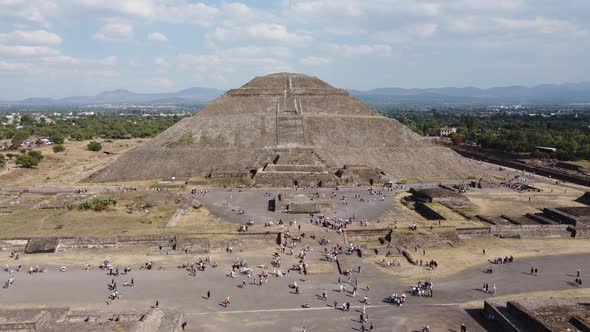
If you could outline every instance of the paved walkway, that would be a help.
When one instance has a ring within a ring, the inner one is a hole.
[[[406,306],[398,307],[384,303],[383,299],[393,293],[405,293],[411,285],[405,285],[384,274],[371,265],[363,265],[361,274],[353,273],[352,280],[359,279],[359,291],[355,299],[350,293],[339,294],[336,273],[310,274],[310,283],[304,283],[302,275],[295,273],[283,278],[269,277],[268,285],[258,286],[245,276],[227,277],[232,258],[239,256],[234,253],[214,268],[209,268],[193,277],[184,270],[177,269],[133,271],[129,276],[116,277],[122,298],[107,307],[105,300],[108,295],[107,284],[114,278],[98,270],[87,272],[78,267],[62,273],[51,267],[48,273],[30,275],[22,272],[16,274],[15,287],[0,290],[0,305],[32,306],[36,305],[69,306],[75,309],[95,309],[115,311],[147,308],[158,300],[161,307],[173,307],[184,311],[190,331],[266,331],[282,325],[286,331],[299,331],[304,324],[310,331],[346,331],[360,328],[359,317],[364,295],[368,295],[371,303],[367,308],[370,320],[377,326],[376,331],[411,331],[425,324],[441,328],[456,328],[460,322],[468,322],[476,330],[476,324],[466,312],[458,308],[455,304],[491,297],[480,290],[483,283],[496,284],[499,295],[536,291],[572,289],[571,282],[577,269],[590,272],[590,255],[552,256],[528,259],[504,265],[496,265],[492,275],[483,272],[487,265],[468,270],[434,284],[434,298],[409,297]],[[352,306],[350,313],[332,308],[334,299],[339,303],[350,302]],[[268,263],[270,258],[258,257],[249,262],[251,266]],[[321,257],[316,251],[308,258],[312,267]],[[300,286],[301,294],[297,295],[289,287],[295,280]],[[231,306],[225,309],[220,303],[227,296],[231,297]],[[529,276],[530,266],[539,268],[539,276]],[[137,286],[133,288],[123,286],[132,276]],[[328,302],[321,299],[322,289],[328,290]],[[204,299],[207,290],[211,291],[211,300]],[[243,280],[247,280],[246,289],[239,288]],[[365,290],[367,282],[371,285],[370,291]],[[301,308],[306,302],[311,308]],[[0,276],[9,277],[4,271]],[[344,283],[347,277],[340,277]]]

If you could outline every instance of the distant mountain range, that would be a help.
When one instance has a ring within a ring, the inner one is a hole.
[[[10,101],[0,102],[2,104],[6,104],[30,106],[87,105],[114,104],[151,104],[155,105],[168,104],[206,104],[222,95],[224,91],[219,89],[195,87],[172,93],[137,93],[123,89],[102,92],[94,96],[75,96],[58,99],[44,98],[30,98],[18,101]]]
[[[497,87],[486,89],[471,87],[458,88],[454,87],[442,88],[411,89],[395,88],[380,88],[367,91],[347,90],[355,97],[368,104],[374,105],[399,104],[431,105],[436,104],[561,104],[590,103],[590,81],[581,83],[547,84],[530,87],[520,86]],[[177,92],[167,93],[137,93],[122,89],[102,92],[94,96],[78,96],[59,99],[41,98],[30,98],[18,101],[0,101],[0,104],[7,104],[29,106],[88,105],[111,104],[149,104],[153,105],[172,104],[205,104],[210,102],[223,94],[224,90],[196,87]]]
[[[380,88],[367,91],[349,90],[351,94],[365,103],[374,105],[393,104],[559,104],[590,103],[590,81],[581,83],[551,84],[538,85],[532,87],[520,86],[497,87],[486,89],[473,87],[455,88],[457,87],[416,89],[388,88]]]

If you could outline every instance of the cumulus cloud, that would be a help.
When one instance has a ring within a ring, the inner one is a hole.
[[[27,70],[32,67],[30,63],[16,63],[10,62],[0,61],[0,71],[20,71]]]
[[[299,62],[304,65],[313,66],[325,65],[330,64],[332,63],[332,59],[330,58],[314,56],[307,56],[305,57],[300,59]]]
[[[439,28],[438,24],[434,23],[426,23],[422,24],[404,26],[394,30],[378,31],[375,33],[375,37],[380,40],[391,43],[404,43],[414,41],[420,39],[426,39],[434,36],[437,32]]]
[[[62,41],[61,37],[53,32],[49,32],[45,30],[35,30],[29,31],[17,30],[10,33],[0,33],[0,42],[4,43],[19,44],[47,45],[60,45]]]
[[[392,54],[393,50],[390,45],[382,44],[376,44],[370,45],[362,44],[358,45],[342,44],[329,44],[327,48],[335,53],[343,55],[348,57],[365,56],[389,56]]]
[[[286,26],[278,23],[257,23],[257,24],[238,26],[217,27],[212,35],[214,39],[221,41],[247,38],[252,39],[266,40],[294,44],[303,44],[311,41],[312,37],[308,34],[304,33],[299,33],[289,32]]]
[[[129,41],[133,39],[135,35],[134,28],[131,24],[125,23],[108,23],[100,28],[100,30],[95,33],[94,38],[98,40],[109,42],[125,42]]]
[[[70,56],[62,55],[57,56],[44,57],[40,59],[45,62],[58,64],[77,65],[105,66],[115,66],[119,59],[115,56],[111,56],[100,59],[96,59],[80,58]]]
[[[147,35],[147,39],[152,41],[161,42],[168,42],[168,40],[167,36],[159,32],[152,32]]]
[[[153,62],[154,62],[155,65],[162,66],[164,67],[169,66],[169,62],[165,59],[161,57],[156,57]]]
[[[59,55],[60,51],[56,49],[44,46],[40,46],[10,45],[0,45],[0,55],[6,56],[23,57],[31,57],[52,56]]]

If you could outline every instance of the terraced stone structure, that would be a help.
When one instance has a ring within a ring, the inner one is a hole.
[[[252,186],[271,187],[297,186],[330,187],[338,185],[380,185],[400,179],[461,179],[476,175],[475,164],[444,147],[432,143],[416,134],[393,119],[384,117],[352,97],[344,90],[334,88],[317,78],[299,74],[280,73],[256,78],[238,89],[230,90],[199,113],[181,121],[141,147],[125,154],[110,166],[92,175],[88,181],[105,182],[174,178],[196,181],[203,178],[218,179],[240,179]]]

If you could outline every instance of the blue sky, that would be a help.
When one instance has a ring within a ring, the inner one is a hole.
[[[359,89],[390,87],[493,86],[587,81],[590,75],[590,0],[415,0],[288,0],[264,1],[116,0],[0,0],[0,99],[9,100],[33,96],[58,97],[77,95],[93,95],[104,90],[124,88],[140,92],[173,91],[195,86],[212,87],[225,89],[240,86],[255,76],[284,71],[299,72],[316,76],[337,87]]]

